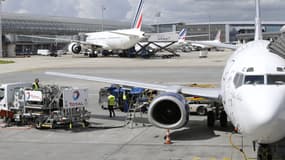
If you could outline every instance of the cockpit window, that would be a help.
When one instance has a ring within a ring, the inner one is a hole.
[[[5,92],[4,88],[0,88],[0,101],[4,98],[4,94]]]
[[[267,81],[268,85],[284,85],[285,83],[285,75],[267,75]]]
[[[244,84],[248,85],[251,84],[255,84],[259,85],[264,84],[264,75],[247,75],[246,77],[245,75]]]
[[[241,85],[242,87],[242,84],[244,76],[242,73],[236,73],[236,74],[233,81],[236,88],[240,87]]]

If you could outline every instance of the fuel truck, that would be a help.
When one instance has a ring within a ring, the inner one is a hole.
[[[88,121],[90,117],[90,112],[87,111],[88,101],[88,89],[81,89],[70,87],[54,85],[45,85],[41,86],[39,90],[32,90],[32,83],[21,83],[14,83],[2,84],[0,87],[0,118],[4,119],[7,125],[32,125],[38,128],[55,128],[62,127],[66,126],[71,128],[75,125],[81,125],[84,127],[88,125]]]

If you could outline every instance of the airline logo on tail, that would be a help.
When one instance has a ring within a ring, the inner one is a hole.
[[[136,14],[132,27],[132,28],[140,30],[141,28],[142,23],[143,15],[142,16],[143,10],[144,0],[140,0],[140,1]]]
[[[178,36],[178,40],[185,40],[186,38],[187,32],[185,28],[183,28],[180,32]]]

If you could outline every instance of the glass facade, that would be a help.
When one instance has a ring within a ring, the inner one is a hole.
[[[2,38],[4,39],[3,43],[4,45],[15,44],[16,55],[23,54],[32,54],[36,53],[37,49],[63,49],[67,47],[68,42],[31,38],[16,36],[19,35],[37,35],[47,37],[56,37],[66,39],[71,39],[77,36],[81,33],[93,32],[102,31],[102,20],[92,19],[79,18],[65,17],[50,17],[30,15],[21,14],[17,14],[3,13],[2,18],[2,29],[4,37]],[[124,22],[104,20],[104,30],[110,30],[123,29],[130,28],[130,22]],[[143,25],[143,31],[152,31],[152,26]],[[3,56],[7,56],[10,54],[5,51]],[[7,46],[3,46],[4,49]]]
[[[94,32],[102,30],[102,20],[94,19],[75,18],[67,17],[48,17],[28,15],[16,14],[9,14],[5,13],[7,14],[3,14],[2,18],[3,34],[15,34],[38,35],[42,34],[55,35],[75,35],[81,32]],[[104,20],[104,29],[107,30],[123,29],[130,28],[130,22],[124,22]],[[152,27],[148,26],[142,26],[147,31],[152,30]]]
[[[255,29],[253,22],[246,21],[242,21],[240,22],[221,22],[201,23],[185,24],[181,23],[163,24],[159,24],[160,31],[159,29],[160,32],[167,31],[172,31],[173,28],[177,28],[176,29],[177,32],[181,30],[182,28],[186,28],[187,30],[187,35],[190,36],[195,36],[187,39],[196,40],[213,40],[215,37],[218,30],[221,30],[221,41],[226,42],[248,41],[253,39],[254,35],[254,27]],[[262,31],[263,29],[265,39],[273,39],[277,37],[279,35],[280,29],[285,23],[285,20],[284,22],[280,21],[276,22],[265,22],[262,26]],[[158,25],[152,25],[155,29]],[[198,35],[205,35],[203,36],[194,37]],[[174,27],[173,26],[174,24],[176,26]]]

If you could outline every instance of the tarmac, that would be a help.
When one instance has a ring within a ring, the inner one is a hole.
[[[52,71],[90,75],[153,83],[176,84],[207,83],[219,85],[220,80],[226,60],[230,56],[231,52],[209,52],[208,58],[199,58],[199,53],[195,52],[193,53],[182,53],[180,57],[165,59],[156,58],[152,59],[107,57],[89,58],[81,56],[77,56],[65,55],[61,57],[55,57],[33,56],[29,58],[8,58],[3,60],[12,60],[16,63],[10,64],[0,65],[0,83],[23,82],[33,82],[34,78],[39,78],[41,84],[56,84],[84,88],[88,88],[89,94],[89,103],[88,110],[92,112],[91,124],[91,128],[53,129],[37,130],[29,126],[21,127],[16,127],[0,128],[0,159],[11,160],[28,160],[32,159],[51,160],[76,160],[80,159],[117,160],[143,160],[147,159],[152,160],[238,160],[243,159],[243,155],[237,150],[233,148],[229,142],[229,137],[232,133],[232,127],[224,128],[219,127],[218,122],[215,128],[207,128],[205,116],[190,115],[190,121],[186,126],[180,129],[171,131],[170,135],[173,143],[169,145],[164,144],[164,138],[166,131],[155,127],[148,123],[146,114],[140,117],[133,123],[133,127],[126,123],[126,114],[117,110],[115,118],[109,118],[108,111],[102,110],[98,103],[98,93],[101,87],[109,86],[109,84],[49,76],[44,74],[45,71]],[[244,150],[249,159],[256,159],[256,152],[253,151],[251,141],[239,134],[234,134],[233,139],[234,143]]]

